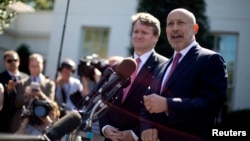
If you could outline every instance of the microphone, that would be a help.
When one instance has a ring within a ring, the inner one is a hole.
[[[130,78],[130,77],[135,70],[136,68],[136,63],[134,59],[129,57],[124,59],[123,60],[123,61],[116,66],[116,72],[111,75],[107,83],[104,84],[98,91],[99,94],[103,94],[110,90],[116,85],[120,82],[125,80],[129,78]]]
[[[112,73],[110,76],[108,81],[101,86],[101,87],[91,99],[89,100],[88,105],[83,106],[82,113],[84,114],[82,115],[83,119],[87,118],[91,112],[95,104],[104,97],[107,92],[112,91],[112,92],[113,93],[108,95],[110,96],[106,96],[106,99],[111,97],[110,95],[114,95],[114,91],[118,91],[116,90],[112,90],[117,84],[122,83],[127,83],[127,80],[130,79],[130,75],[135,71],[136,67],[136,63],[134,59],[129,57],[128,58],[124,58],[116,67],[116,72]],[[125,85],[125,84],[121,84],[124,85],[123,88]]]
[[[136,68],[136,63],[134,59],[130,57],[126,58],[125,58],[118,64],[117,65],[115,70],[117,70],[112,74],[111,74],[108,81],[102,85],[100,89],[99,89],[95,95],[95,97],[92,97],[88,105],[83,108],[83,112],[86,113],[90,113],[87,111],[91,111],[93,107],[98,101],[99,100],[108,92],[112,90],[116,85],[123,82],[124,81],[128,81],[126,80],[131,78],[130,77],[135,70]],[[112,94],[112,96],[114,92],[113,90]],[[119,88],[121,88],[120,86]],[[117,91],[116,89],[115,91]],[[110,97],[109,95],[108,97]]]
[[[52,141],[57,140],[58,140],[64,136],[64,135],[69,133],[76,129],[79,124],[80,126],[81,120],[81,116],[78,112],[74,111],[69,111],[68,113],[56,122],[54,124],[47,132],[44,136],[45,137]]]
[[[110,102],[110,98],[111,100],[117,93],[121,88],[125,88],[128,87],[131,82],[131,80],[132,79],[128,78],[123,80],[119,83],[107,93],[102,95],[102,99],[105,103]]]
[[[122,88],[126,88],[131,82],[130,78],[126,78],[128,79],[123,80],[119,83],[113,88],[108,92],[107,93],[102,95],[102,97],[98,100],[101,100],[98,106],[100,107],[97,108],[96,117],[97,119],[94,118],[93,121],[95,121],[100,118],[108,111],[110,103],[113,103],[113,100],[115,100],[114,95],[115,97],[118,93],[117,92]]]
[[[112,68],[108,67],[103,73],[102,77],[101,78],[91,91],[77,104],[76,108],[78,108],[78,109],[85,105],[88,105],[91,98],[94,97],[97,91],[104,83],[104,81],[105,83],[113,72],[114,72]]]

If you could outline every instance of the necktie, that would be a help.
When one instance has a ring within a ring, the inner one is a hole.
[[[32,77],[32,82],[36,82],[36,78],[34,77]]]
[[[20,76],[12,75],[12,80],[17,81],[21,80],[20,79]]]
[[[139,67],[141,62],[141,58],[140,60],[139,56],[136,60],[137,65],[136,68],[136,69],[131,76],[131,81],[130,85],[126,88],[125,88],[122,99],[122,103],[124,101],[127,95],[130,88],[133,83],[133,81],[134,81]]]
[[[63,103],[66,103],[67,98],[66,100],[66,94],[65,89],[62,85],[61,90],[61,91]]]
[[[168,80],[171,76],[173,72],[178,64],[178,62],[182,55],[181,53],[177,53],[174,58],[171,68],[164,82],[163,87],[166,85],[166,84]],[[162,90],[163,89],[165,88],[162,88]]]

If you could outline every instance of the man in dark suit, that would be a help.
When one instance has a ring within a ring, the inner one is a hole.
[[[140,64],[137,64],[138,69],[133,73],[137,73],[134,82],[132,77],[132,81],[129,87],[131,87],[120,91],[118,95],[118,99],[113,103],[108,111],[100,120],[100,125],[101,133],[105,136],[105,140],[118,140],[123,141],[134,140],[138,140],[139,136],[139,115],[140,109],[143,104],[141,103],[143,95],[145,94],[147,87],[150,83],[150,79],[156,66],[163,62],[167,61],[168,59],[160,55],[153,50],[157,42],[160,35],[160,22],[155,17],[148,13],[138,13],[132,16],[132,44],[134,48],[134,53],[133,57],[136,61],[140,57]]]
[[[216,116],[222,107],[226,99],[227,81],[227,72],[224,60],[220,54],[202,47],[196,42],[195,37],[199,28],[194,15],[189,11],[181,7],[170,12],[167,18],[167,22],[166,31],[168,40],[170,44],[175,51],[173,56],[168,63],[163,63],[155,70],[155,74],[151,82],[150,89],[147,96],[144,96],[144,110],[142,110],[141,115],[146,120],[142,120],[142,132],[141,137],[143,141],[156,141],[159,139],[162,141],[168,140],[173,141],[186,140],[208,140],[211,133]],[[181,56],[176,67],[172,74],[170,74],[170,70],[174,65],[174,59],[180,52]]]
[[[1,112],[0,110],[0,132],[10,132],[10,126],[11,120],[16,109],[14,105],[14,103],[16,96],[16,86],[19,82],[20,80],[28,77],[29,76],[25,73],[19,71],[20,60],[19,56],[17,52],[13,50],[9,50],[5,52],[3,57],[4,63],[4,65],[6,69],[4,72],[0,73],[0,83],[2,83],[4,87],[4,95],[3,108]]]

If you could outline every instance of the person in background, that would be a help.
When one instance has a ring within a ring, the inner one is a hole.
[[[54,81],[48,78],[43,74],[44,64],[44,60],[42,55],[35,53],[33,54],[31,54],[29,58],[29,70],[30,74],[29,78],[23,79],[19,85],[18,84],[19,92],[15,102],[16,106],[21,107],[25,104],[28,104],[30,100],[34,98],[34,97],[38,97],[40,99],[46,100],[50,100],[54,101],[55,95],[55,85]]]
[[[94,73],[93,74],[93,81],[90,80],[90,77],[84,75],[82,76],[81,77],[82,82],[83,86],[83,96],[85,96],[91,91],[91,87],[92,89],[94,84],[95,85],[100,79],[102,75],[102,72],[96,68],[93,68]]]
[[[80,76],[82,80],[83,86],[83,90],[84,88],[83,92],[84,96],[88,94],[89,93],[91,88],[93,88],[94,85],[101,79],[102,75],[101,69],[100,71],[97,67],[94,67],[93,70],[93,76],[89,76],[85,75]],[[112,56],[110,57],[104,61],[103,62],[107,65],[103,65],[106,66],[103,68],[107,68],[109,67],[113,69],[115,68],[112,67],[114,67],[124,59],[124,57],[120,56]],[[93,78],[93,81],[91,81],[91,78]],[[114,71],[116,70],[112,70]],[[93,82],[95,83],[92,83]]]
[[[18,89],[15,101],[15,106],[18,108],[12,121],[12,129],[14,133],[21,122],[21,115],[23,106],[28,107],[31,102],[32,102],[34,98],[37,98],[43,100],[50,100],[54,101],[55,93],[55,82],[50,79],[46,77],[43,73],[44,65],[44,61],[43,56],[37,53],[36,53],[29,55],[29,64],[28,68],[29,68],[30,75],[28,78],[21,80],[19,84],[17,85],[17,89]]]
[[[221,55],[211,50],[206,49],[200,46],[194,37],[198,32],[199,26],[197,25],[195,15],[186,9],[178,8],[171,11],[168,15],[166,29],[167,38],[174,51],[173,57],[167,62],[160,65],[156,69],[147,93],[143,98],[144,107],[141,112],[142,121],[141,126],[142,131],[141,138],[144,141],[172,140],[176,141],[183,140],[193,140],[209,140],[216,117],[221,109],[226,99],[227,81],[227,72],[225,62]],[[177,65],[172,73],[170,71],[176,63]],[[177,55],[180,59],[174,59]]]
[[[138,70],[134,72],[137,74],[135,79],[131,78],[135,82],[131,82],[130,89],[126,88],[119,91],[117,95],[117,99],[111,104],[108,110],[103,117],[100,118],[99,122],[102,135],[105,137],[105,141],[119,141],[129,141],[133,140],[137,141],[140,137],[139,130],[139,117],[140,109],[143,105],[141,103],[143,97],[149,84],[151,76],[153,75],[153,72],[157,65],[168,60],[166,57],[162,56],[155,52],[154,48],[159,38],[161,30],[159,20],[149,13],[145,13],[141,12],[143,13],[138,13],[132,16],[132,43],[134,50],[133,57],[136,61],[140,57],[140,64],[137,64]]]
[[[6,69],[6,70],[1,73],[0,74],[0,82],[4,87],[4,94],[3,107],[1,111],[0,112],[0,132],[10,133],[11,131],[10,125],[15,112],[16,112],[16,108],[14,103],[15,101],[17,89],[16,86],[20,81],[21,79],[28,78],[28,74],[27,74],[23,72],[19,71],[20,60],[19,56],[17,52],[13,50],[9,50],[5,52],[3,56],[4,65]]]
[[[4,88],[1,82],[0,84],[0,111],[1,111],[3,107],[4,93]]]
[[[74,61],[72,59],[66,58],[61,64],[59,68],[59,76],[56,80],[56,100],[59,106],[62,107],[65,103],[66,108],[65,106],[66,109],[71,110],[75,108],[76,104],[76,103],[73,102],[70,97],[72,94],[76,94],[80,98],[84,96],[83,93],[83,86],[80,80],[74,77],[73,76],[74,73],[76,69],[76,65]]]
[[[33,112],[32,114],[32,109],[26,109],[24,112],[23,119],[21,124],[15,134],[34,135],[41,135],[46,132],[49,126],[50,126],[59,119],[60,115],[60,111],[58,106],[56,102],[55,101],[47,100],[39,100],[37,103],[37,105],[45,107],[45,105],[47,109],[46,109],[48,113],[47,114],[41,117],[34,115],[35,113]],[[33,106],[36,104],[34,103],[32,104],[34,104]]]
[[[121,61],[125,58],[121,56],[112,56],[108,58],[107,61],[109,66],[112,67],[116,65],[121,62],[123,62]]]

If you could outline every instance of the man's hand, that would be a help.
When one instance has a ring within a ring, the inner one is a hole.
[[[105,136],[113,141],[119,141],[119,140],[121,137],[122,136],[122,132],[118,130],[118,129],[111,126],[109,126],[105,128],[104,132]]]
[[[101,79],[102,74],[100,70],[96,68],[94,68],[94,79],[96,83]]]
[[[7,91],[9,92],[13,91],[15,87],[18,82],[12,81],[14,80],[9,80],[7,86]]]
[[[158,141],[158,133],[157,129],[146,129],[148,130],[144,130],[141,134],[141,137],[142,141]]]
[[[33,96],[33,97],[37,97],[42,96],[42,92],[40,88],[39,88],[35,90],[31,90],[31,92]]]
[[[122,136],[120,136],[119,141],[134,141],[133,134],[132,136],[131,130],[123,130],[125,131],[120,131],[122,132]]]
[[[160,113],[169,111],[166,109],[168,109],[167,106],[167,102],[166,98],[156,94],[152,94],[143,96],[144,100],[144,105],[149,112],[150,113]]]
[[[83,75],[81,79],[82,79],[83,90],[82,95],[83,97],[87,95],[90,91],[89,81],[89,77],[87,77]]]
[[[27,86],[25,87],[24,96],[30,96],[31,94],[31,90],[30,86]]]

